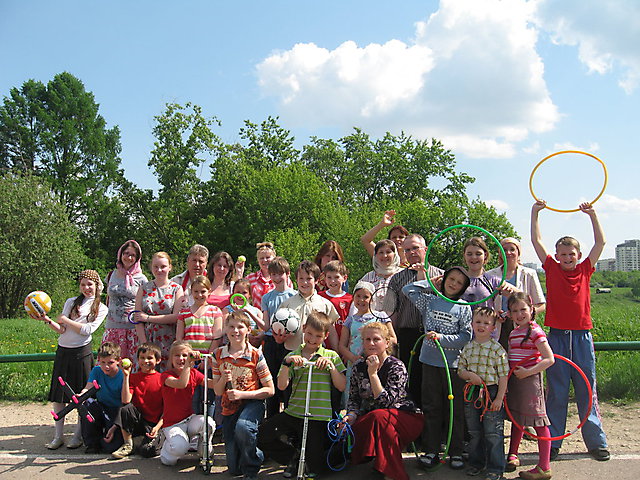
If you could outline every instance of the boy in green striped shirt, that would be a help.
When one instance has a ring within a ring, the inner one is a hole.
[[[313,447],[306,450],[307,477],[313,477],[326,468],[325,449],[318,447],[325,445],[327,438],[327,423],[332,419],[331,390],[332,385],[340,391],[344,391],[346,385],[345,368],[337,352],[325,348],[322,344],[328,336],[332,322],[326,314],[314,311],[309,314],[303,329],[304,343],[284,358],[277,379],[277,385],[280,390],[285,390],[291,382],[292,392],[286,411],[272,417],[260,426],[258,437],[259,446],[267,456],[283,464],[289,464],[282,475],[286,478],[291,478],[297,470],[297,457],[296,452],[300,446],[305,410],[306,395],[308,384],[308,367],[304,365],[305,360],[315,362],[311,378],[311,387],[307,443]],[[286,441],[293,436],[295,446]]]

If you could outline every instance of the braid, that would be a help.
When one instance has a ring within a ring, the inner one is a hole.
[[[507,303],[509,311],[512,305],[520,300],[530,307],[531,315],[528,325],[527,331],[520,345],[521,346],[530,338],[532,331],[532,326],[535,320],[536,312],[534,307],[532,301],[531,297],[527,294],[523,292],[516,292],[509,297],[508,304]]]

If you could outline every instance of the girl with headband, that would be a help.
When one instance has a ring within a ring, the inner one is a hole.
[[[92,335],[102,323],[107,314],[107,307],[99,300],[103,289],[103,284],[97,272],[93,270],[84,270],[78,275],[80,295],[67,299],[61,313],[54,322],[46,314],[32,317],[42,321],[55,332],[59,334],[48,399],[53,403],[53,412],[59,412],[65,405],[66,393],[58,380],[59,376],[76,392],[80,392],[86,385],[94,362],[91,347]],[[64,444],[63,436],[64,422],[64,417],[55,422],[55,431],[53,440],[45,445],[48,449],[53,450],[57,449]],[[66,447],[74,450],[82,445],[81,426],[79,417],[73,437]]]
[[[140,245],[134,240],[128,240],[118,249],[116,264],[116,269],[109,273],[106,278],[107,290],[107,303],[109,311],[107,317],[102,343],[111,342],[121,346],[121,358],[135,358],[137,346],[139,342],[134,330],[134,324],[129,321],[128,314],[135,309],[135,300],[139,287],[147,283],[149,279],[142,273],[140,262],[142,255]]]

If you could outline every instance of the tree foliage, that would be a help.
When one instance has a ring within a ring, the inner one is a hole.
[[[351,207],[375,204],[392,201],[408,201],[420,199],[430,204],[449,198],[460,199],[465,196],[465,186],[473,182],[473,178],[463,173],[455,172],[455,157],[437,140],[426,141],[416,140],[404,134],[397,136],[387,133],[382,139],[372,140],[369,135],[356,128],[354,132],[337,141],[312,138],[311,144],[305,147],[302,160],[307,167],[326,182],[329,187],[339,195],[339,199],[342,204]]]
[[[17,172],[32,173],[48,179],[52,189],[59,197],[66,208],[70,219],[75,222],[84,222],[87,215],[112,186],[119,176],[120,136],[118,126],[108,129],[92,93],[86,91],[81,81],[69,73],[65,72],[55,76],[46,86],[38,81],[28,80],[19,88],[12,88],[0,109],[0,168]]]
[[[240,130],[238,142],[226,143],[214,132],[219,123],[214,117],[206,118],[198,106],[169,104],[157,118],[153,129],[156,140],[150,162],[161,186],[157,194],[138,190],[129,183],[125,197],[135,205],[136,220],[143,228],[136,238],[145,239],[152,249],[166,249],[182,258],[191,243],[202,243],[214,250],[226,250],[234,256],[244,253],[256,268],[252,252],[257,242],[270,240],[294,267],[300,260],[313,258],[322,243],[329,238],[342,244],[353,277],[358,278],[371,269],[371,261],[360,245],[359,237],[378,221],[385,209],[395,208],[400,221],[411,231],[421,233],[428,241],[446,226],[462,223],[477,223],[498,237],[516,234],[507,219],[479,200],[468,201],[465,188],[474,178],[456,171],[454,156],[435,140],[426,142],[389,134],[378,141],[359,130],[337,141],[314,138],[300,150],[296,148],[294,137],[271,116],[259,124],[247,121]],[[464,239],[478,232],[465,230],[443,239],[434,250],[433,263],[444,266],[461,263],[461,246]]]
[[[46,290],[55,301],[64,301],[64,296],[55,295],[65,290],[73,272],[77,272],[85,261],[76,231],[72,226],[66,216],[65,209],[47,183],[35,176],[29,175],[18,176],[9,172],[0,177],[0,196],[3,200],[0,204],[0,317],[4,318],[15,315],[21,308],[25,296],[32,290]]]
[[[468,200],[465,187],[475,179],[457,169],[454,155],[437,140],[418,140],[404,134],[373,139],[360,128],[337,140],[312,137],[306,145],[297,146],[295,139],[273,116],[257,124],[247,120],[238,133],[238,142],[224,142],[216,132],[221,122],[207,115],[195,104],[169,104],[154,118],[153,133],[155,140],[148,163],[159,184],[158,190],[142,189],[126,179],[119,168],[119,128],[107,128],[92,94],[70,73],[59,73],[46,85],[33,79],[10,91],[0,109],[0,170],[49,177],[51,189],[66,208],[68,218],[81,227],[83,246],[95,267],[100,269],[112,264],[115,249],[127,238],[137,238],[146,253],[164,249],[181,262],[191,244],[203,243],[213,251],[226,250],[234,256],[245,254],[254,263],[252,252],[257,242],[271,239],[292,264],[314,257],[322,242],[331,238],[342,245],[353,280],[371,269],[371,261],[360,245],[359,237],[378,221],[385,209],[396,209],[398,222],[429,240],[449,225],[472,223],[484,227],[498,237],[516,234],[505,216],[486,206],[480,199]],[[462,241],[476,232],[453,231],[434,246],[431,262],[442,267],[460,263]]]

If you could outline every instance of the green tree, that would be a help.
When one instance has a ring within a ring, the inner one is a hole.
[[[121,175],[119,154],[121,150],[119,127],[107,128],[105,119],[98,113],[99,107],[92,93],[87,91],[81,81],[68,72],[57,74],[47,85],[30,79],[19,88],[12,88],[0,107],[0,168],[17,172],[32,173],[47,179],[52,189],[62,201],[72,222],[85,226],[91,226],[100,215],[98,206],[104,196],[108,194]]]
[[[396,201],[405,201],[419,199],[432,204],[447,198],[465,198],[465,186],[475,180],[471,176],[456,171],[454,155],[435,139],[430,141],[416,140],[404,134],[397,136],[388,133],[381,139],[373,140],[365,133],[356,127],[355,132],[336,141],[320,139],[313,137],[310,145],[305,146],[301,160],[317,175],[325,181],[331,190],[337,193],[342,204],[351,207]]]
[[[272,117],[260,123],[246,122],[239,132],[239,142],[225,143],[212,131],[219,121],[204,116],[197,105],[170,105],[156,120],[154,131],[157,139],[150,163],[161,185],[158,195],[128,185],[126,198],[135,199],[134,221],[148,230],[138,238],[153,237],[153,245],[183,256],[191,243],[202,243],[214,250],[226,250],[234,256],[244,254],[252,262],[255,243],[266,240],[274,241],[278,252],[286,256],[294,267],[301,259],[312,259],[323,242],[329,239],[336,240],[342,245],[354,281],[372,268],[371,261],[360,244],[359,237],[377,222],[385,209],[396,208],[398,220],[411,231],[421,233],[428,241],[447,226],[470,222],[483,227],[499,237],[516,234],[507,219],[478,199],[469,202],[464,188],[474,179],[456,171],[454,156],[437,141],[424,142],[389,134],[376,142],[360,130],[338,141],[313,138],[310,144],[298,150],[293,136]],[[466,229],[443,238],[434,251],[433,263],[444,266],[461,263],[462,241],[477,232]],[[198,175],[210,161],[210,179],[204,180]]]
[[[77,232],[72,226],[66,216],[64,207],[48,185],[39,178],[31,175],[18,175],[11,173],[6,173],[0,177],[0,196],[3,200],[0,204],[0,317],[4,318],[16,315],[20,309],[25,296],[32,290],[45,290],[51,295],[54,301],[64,302],[64,293],[68,285],[65,280],[71,278],[73,272],[77,272],[86,260],[82,254]]]

